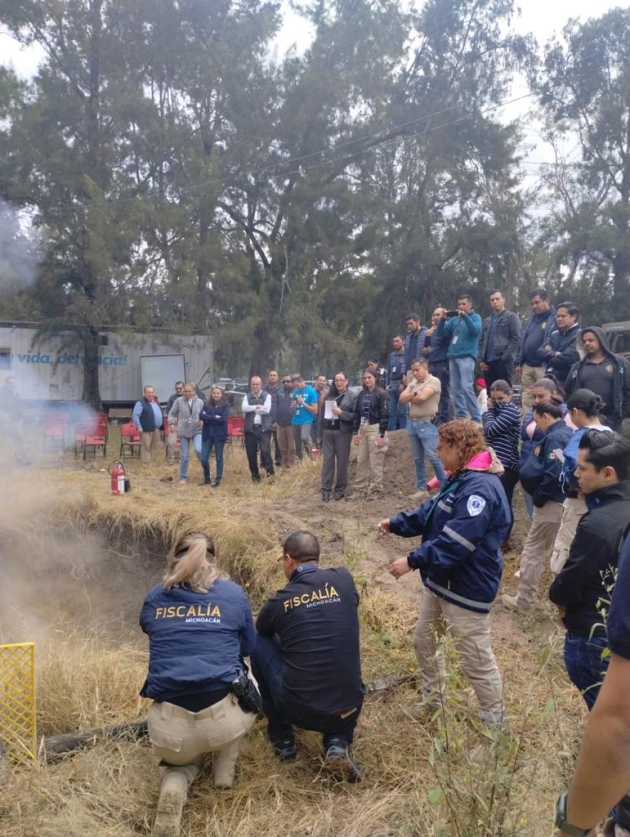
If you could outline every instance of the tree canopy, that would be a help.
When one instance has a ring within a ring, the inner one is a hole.
[[[279,362],[290,363],[310,377],[321,367],[354,369],[367,353],[383,353],[410,309],[427,317],[436,303],[449,304],[459,290],[471,290],[483,310],[489,289],[501,287],[517,311],[527,291],[541,283],[581,303],[595,302],[602,320],[630,304],[630,13],[623,8],[586,22],[571,21],[539,60],[533,39],[513,33],[514,0],[430,0],[418,11],[406,11],[394,0],[323,0],[293,4],[312,27],[313,38],[305,52],[277,49],[283,14],[280,3],[253,0],[0,0],[0,21],[21,44],[38,43],[45,56],[34,78],[19,80],[9,67],[0,67],[0,196],[21,214],[20,238],[28,226],[39,231],[44,248],[36,283],[2,296],[1,316],[40,320],[48,330],[70,327],[87,360],[84,398],[98,407],[98,330],[101,325],[211,332],[217,339],[219,361],[229,374],[260,373]],[[548,166],[538,190],[525,189],[520,163],[524,153],[520,125],[501,116],[516,75],[528,75],[551,143],[568,134],[578,137],[582,159]]]

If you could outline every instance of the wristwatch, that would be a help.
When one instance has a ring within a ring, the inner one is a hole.
[[[592,833],[592,828],[585,829],[571,825],[566,821],[567,793],[561,793],[558,798],[556,805],[555,826],[560,829],[563,833],[572,837],[587,837]]]

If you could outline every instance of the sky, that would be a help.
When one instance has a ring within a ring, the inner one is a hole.
[[[599,17],[612,8],[619,7],[630,8],[630,3],[625,0],[538,0],[520,0],[521,13],[514,21],[514,29],[521,34],[532,32],[541,46],[555,33],[559,33],[570,18],[585,20],[591,17]],[[527,113],[533,102],[533,98],[526,98],[521,101],[507,106],[502,110],[501,117],[506,120],[522,117],[527,124],[524,141],[528,149],[525,158],[525,168],[528,173],[526,180],[534,181],[538,176],[538,164],[552,160],[551,150],[542,139],[535,121],[530,120]],[[11,63],[19,76],[28,77],[34,74],[43,54],[39,47],[22,48],[7,34],[0,29],[0,62],[4,64]],[[311,36],[309,25],[289,9],[287,4],[284,14],[285,21],[276,43],[277,49],[280,54],[294,45],[300,53],[307,48]],[[577,145],[570,138],[563,151],[568,158],[575,157],[577,153]],[[515,84],[513,97],[521,96],[528,92],[523,80]]]

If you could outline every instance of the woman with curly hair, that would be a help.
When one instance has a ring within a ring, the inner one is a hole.
[[[511,515],[504,489],[495,473],[495,462],[477,425],[467,419],[458,419],[439,427],[437,453],[450,476],[435,497],[425,501],[418,509],[384,519],[379,524],[380,532],[405,537],[423,536],[422,544],[405,557],[394,560],[388,571],[396,578],[414,569],[419,570],[424,585],[419,616],[414,635],[414,647],[422,675],[423,704],[439,706],[445,676],[444,663],[435,638],[447,626],[461,656],[463,669],[470,680],[480,704],[480,718],[490,726],[500,726],[503,719],[502,680],[491,646],[490,611],[499,587],[503,561],[500,547],[511,526]]]

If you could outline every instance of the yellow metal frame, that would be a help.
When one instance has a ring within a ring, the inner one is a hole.
[[[9,755],[17,761],[22,762],[37,758],[36,715],[35,670],[35,643],[20,643],[17,644],[0,645],[0,741],[4,744]]]

